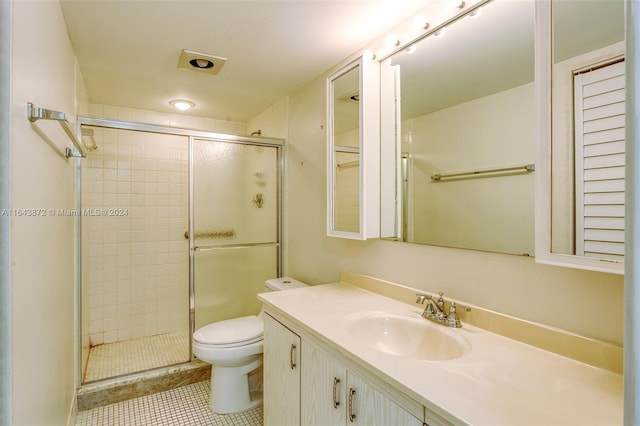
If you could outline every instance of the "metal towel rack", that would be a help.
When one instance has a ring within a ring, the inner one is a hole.
[[[431,180],[435,182],[439,182],[447,178],[467,177],[472,178],[478,176],[489,174],[501,173],[510,172],[524,172],[526,173],[535,171],[535,164],[526,164],[521,166],[505,167],[470,171],[453,173],[443,174],[435,174],[431,176]]]
[[[194,234],[194,238],[198,239],[202,238],[206,239],[225,238],[232,238],[236,236],[235,229],[226,229],[224,230],[218,230],[206,232],[197,232]],[[185,231],[184,235],[185,239],[189,239],[189,231]]]
[[[86,154],[82,147],[82,144],[75,134],[70,124],[66,119],[64,112],[55,111],[49,109],[41,108],[30,102],[27,102],[27,112],[28,120],[33,123],[39,120],[54,120],[58,122],[73,144],[76,149],[75,151],[69,148],[65,148],[65,154],[66,158],[73,157],[86,157]]]

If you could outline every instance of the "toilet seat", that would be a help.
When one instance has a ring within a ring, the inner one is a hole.
[[[229,348],[247,345],[261,341],[263,338],[264,325],[262,320],[256,316],[244,316],[246,317],[235,318],[210,324],[199,329],[193,335],[195,342],[205,345],[217,348]]]

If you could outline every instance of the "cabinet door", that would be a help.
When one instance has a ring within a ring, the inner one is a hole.
[[[378,238],[380,234],[380,81],[380,63],[370,55],[363,56],[330,75],[327,81],[327,235],[335,237],[358,239]]]
[[[300,337],[267,314],[264,314],[264,422],[265,426],[296,426],[300,424]]]
[[[346,391],[347,407],[347,424],[374,426],[385,426],[389,425],[406,426],[423,426],[422,421],[415,417],[400,406],[386,397],[367,383],[354,374],[349,372]]]
[[[323,426],[344,425],[346,413],[346,384],[347,374],[345,368],[323,350],[305,340],[305,346],[302,355],[301,388],[301,424],[307,426]]]

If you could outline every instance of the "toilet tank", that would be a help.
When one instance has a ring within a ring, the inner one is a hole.
[[[290,289],[295,288],[305,287],[309,285],[289,277],[282,277],[280,278],[275,278],[267,280],[264,287],[265,292],[277,291]]]

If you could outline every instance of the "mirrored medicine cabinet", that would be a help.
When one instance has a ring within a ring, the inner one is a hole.
[[[379,237],[379,160],[380,156],[379,85],[379,63],[367,54],[341,68],[327,78],[327,232],[329,236],[361,240]]]
[[[427,32],[417,40],[401,47],[381,63],[382,100],[381,181],[381,237],[406,242],[523,255],[534,255],[535,92],[534,87],[534,1],[493,0],[470,3],[448,22]]]
[[[535,255],[538,262],[622,274],[624,267],[624,0],[482,0],[466,2],[464,7],[390,54],[375,61],[358,59],[328,78],[328,235],[361,239],[377,237],[398,241],[521,255]],[[373,64],[379,65],[368,77],[366,68]],[[371,204],[378,199],[379,209]]]
[[[625,196],[625,66],[624,0],[603,0],[581,1],[553,0],[536,3],[538,17],[536,42],[540,46],[537,66],[540,100],[538,107],[540,119],[540,141],[538,181],[536,259],[540,262],[620,274],[624,272]]]

